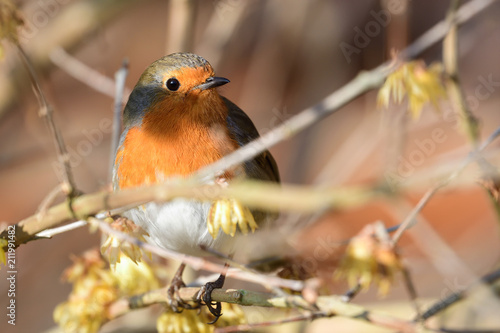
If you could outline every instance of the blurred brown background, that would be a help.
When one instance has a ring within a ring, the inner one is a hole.
[[[192,24],[194,36],[189,50],[204,56],[215,68],[217,74],[232,81],[220,91],[248,113],[260,131],[265,132],[344,85],[361,70],[373,68],[390,57],[390,50],[402,48],[446,16],[448,1],[408,1],[273,0],[267,1],[216,0],[195,2],[197,7]],[[395,106],[386,111],[376,109],[376,92],[370,92],[314,126],[271,149],[279,165],[284,182],[325,186],[378,182],[387,178],[390,165],[400,168],[399,180],[425,179],[396,199],[378,201],[355,209],[323,215],[298,236],[299,249],[307,259],[323,248],[335,248],[339,242],[357,233],[363,225],[380,220],[391,226],[402,220],[433,180],[425,177],[426,171],[464,159],[470,148],[451,116],[451,107],[443,101],[441,114],[428,107],[416,123],[403,117],[405,107]],[[60,46],[77,59],[111,79],[125,57],[131,63],[126,87],[132,88],[143,70],[153,61],[172,51],[173,39],[182,32],[182,22],[176,27],[170,1],[120,1],[39,0],[19,2],[27,26],[21,33],[22,44],[36,64],[72,158],[76,183],[86,193],[107,187],[110,149],[110,132],[102,122],[112,118],[113,99],[78,81],[53,64],[47,57],[51,48]],[[485,193],[478,185],[470,184],[441,191],[423,211],[424,220],[403,238],[401,250],[413,274],[420,297],[436,299],[457,290],[494,267],[499,255],[498,221]],[[47,128],[37,114],[39,108],[15,51],[4,42],[7,54],[0,67],[0,221],[11,224],[33,214],[43,199],[59,183],[53,165],[56,155]],[[82,228],[52,238],[29,243],[17,249],[17,324],[14,330],[1,315],[0,332],[42,332],[54,327],[51,310],[68,296],[70,285],[60,282],[60,275],[70,263],[69,254],[77,254],[99,243],[99,237]],[[480,120],[482,138],[486,137],[500,125],[500,103],[500,6],[497,2],[459,29],[459,58],[462,83],[474,113]],[[333,327],[339,332],[357,332],[369,329],[351,321],[334,318],[316,321],[301,328],[308,332],[320,332]],[[400,281],[386,299],[378,300],[374,291],[361,295],[355,302],[375,302],[381,307],[408,300]],[[441,60],[441,47],[439,43],[421,56],[428,63]],[[7,289],[5,269],[0,274],[0,308],[5,309]],[[445,139],[422,148],[423,142],[428,143],[435,129],[443,131]],[[381,10],[396,2],[402,7],[387,17],[380,16]],[[489,147],[492,163],[498,166],[498,142]],[[315,260],[315,266],[326,266],[328,261]],[[346,291],[343,284],[336,292]]]

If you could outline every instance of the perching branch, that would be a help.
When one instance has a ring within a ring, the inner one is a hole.
[[[416,326],[414,322],[404,320],[399,318],[369,310],[361,306],[352,304],[346,303],[339,296],[320,296],[316,301],[317,310],[312,312],[312,317],[326,317],[337,316],[349,318],[366,322],[375,325],[388,328],[395,329],[401,332],[416,332]],[[266,307],[285,308],[310,309],[312,304],[307,303],[302,296],[294,295],[290,295],[286,297],[277,296],[267,293],[263,293],[246,290],[226,289],[215,289],[212,294],[212,301],[232,303],[247,306],[257,306]],[[144,294],[120,300],[112,304],[108,309],[107,316],[109,320],[116,318],[127,313],[132,310],[149,306],[153,304],[168,302],[167,296],[165,290],[161,289],[148,292]],[[193,301],[199,288],[181,288],[179,292],[180,298],[186,302]]]

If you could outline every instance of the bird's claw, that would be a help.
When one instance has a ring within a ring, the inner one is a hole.
[[[258,227],[252,214],[249,209],[241,204],[238,200],[232,199],[219,199],[212,204],[207,220],[208,231],[215,240],[219,232],[219,229],[222,229],[224,233],[234,236],[238,227],[243,234],[247,234],[250,229],[253,233],[257,227]]]
[[[196,299],[201,302],[202,301],[204,302],[210,312],[215,318],[207,324],[214,324],[222,314],[221,311],[222,305],[221,307],[221,302],[216,302],[212,301],[211,296],[212,291],[217,288],[213,286],[213,282],[209,282],[200,288],[196,296]]]
[[[173,311],[177,313],[181,313],[185,307],[189,309],[190,305],[183,301],[180,296],[179,293],[180,288],[185,287],[185,283],[175,284],[172,281],[172,284],[168,287],[167,292],[167,296],[168,304],[172,310]]]
[[[182,264],[174,276],[172,280],[170,285],[167,290],[167,298],[168,304],[172,310],[177,313],[181,313],[185,309],[193,309],[197,306],[193,306],[182,299],[179,293],[180,289],[186,286],[182,279],[182,274],[185,266],[186,265]]]
[[[223,287],[225,279],[225,272],[223,272],[216,281],[207,283],[203,286],[200,289],[196,295],[196,299],[201,302],[202,300],[206,305],[210,313],[216,318],[207,324],[214,324],[219,318],[222,315],[221,310],[222,307],[221,302],[216,302],[212,301],[212,293],[214,289],[218,289]],[[225,267],[227,268],[227,264]]]

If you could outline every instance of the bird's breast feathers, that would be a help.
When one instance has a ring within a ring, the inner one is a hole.
[[[148,126],[132,127],[126,133],[116,157],[116,185],[120,188],[132,187],[157,183],[174,176],[187,176],[204,166],[214,162],[238,148],[238,144],[231,138],[225,126],[219,123],[197,125],[184,123],[177,128],[166,128],[162,130],[157,128],[148,128]],[[232,178],[233,174],[229,172],[223,176],[228,179]],[[161,125],[161,121],[156,121],[149,119],[157,125]],[[177,119],[178,122],[188,122],[182,119]]]

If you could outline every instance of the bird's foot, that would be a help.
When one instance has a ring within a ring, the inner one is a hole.
[[[221,307],[221,302],[216,302],[212,301],[212,293],[214,289],[219,289],[223,287],[228,264],[225,264],[225,269],[223,273],[218,277],[216,281],[207,283],[203,286],[200,289],[196,295],[196,299],[205,303],[207,307],[210,312],[215,318],[214,320],[207,324],[214,324],[219,318],[222,314],[221,311],[222,305]]]
[[[238,200],[232,199],[219,199],[212,204],[207,220],[208,231],[215,240],[221,227],[224,233],[234,236],[238,227],[243,234],[247,234],[250,229],[253,233],[257,227],[258,227],[252,214],[249,209],[241,204]]]
[[[186,286],[182,279],[182,275],[186,264],[181,264],[174,276],[172,280],[170,285],[167,290],[167,297],[168,303],[173,312],[179,313],[183,311],[183,309],[190,309],[197,308],[182,300],[178,290]]]

